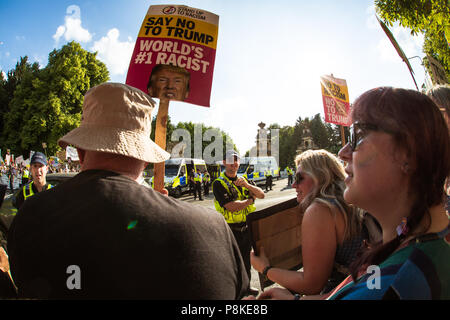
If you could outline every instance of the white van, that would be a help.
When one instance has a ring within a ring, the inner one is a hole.
[[[275,157],[271,156],[265,157],[245,157],[240,159],[240,165],[236,174],[240,177],[245,176],[249,180],[255,181],[255,184],[264,184],[266,180],[265,171],[270,170],[274,179],[279,176],[279,168]]]
[[[189,184],[188,175],[192,169],[196,172],[198,168],[202,174],[207,169],[206,164],[204,160],[200,159],[184,158],[174,158],[165,161],[165,173],[164,182],[165,188],[169,191],[169,195],[176,197],[180,197],[181,195],[189,190]],[[152,176],[151,182],[153,182],[153,177]]]

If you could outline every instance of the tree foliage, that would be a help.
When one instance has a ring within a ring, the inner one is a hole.
[[[279,129],[279,165],[283,170],[286,166],[295,167],[294,161],[297,154],[299,154],[303,143],[303,138],[307,136],[311,136],[315,145],[314,149],[325,149],[336,155],[342,146],[340,128],[341,127],[324,122],[319,113],[317,114],[311,119],[307,118],[303,119],[299,116],[294,126],[285,126],[281,127],[277,124],[270,124],[269,129],[275,128]],[[345,134],[348,137],[348,128],[344,128]]]
[[[410,28],[413,34],[424,33],[424,53],[431,56],[439,62],[444,67],[447,77],[447,83],[450,79],[450,51],[445,34],[445,28],[450,26],[450,2],[447,0],[417,0],[413,1],[397,0],[375,0],[376,9],[379,16],[383,19],[386,24],[392,26],[394,22],[398,22],[401,26]],[[428,62],[424,61],[425,64],[428,68]]]
[[[58,50],[53,50],[49,55],[48,65],[41,70],[37,63],[29,65],[27,57],[21,58],[15,69],[8,72],[8,79],[2,82],[2,86],[7,95],[6,101],[1,103],[4,110],[2,137],[2,148],[10,148],[14,154],[23,154],[26,159],[30,150],[43,151],[42,143],[46,142],[48,154],[55,154],[58,148],[57,140],[69,131],[78,126],[80,122],[84,94],[92,87],[109,80],[109,73],[105,65],[96,58],[96,53],[91,53],[85,50],[77,42],[70,42]]]
[[[184,122],[180,122],[173,126],[169,115],[166,126],[166,150],[171,152],[176,148],[179,143],[183,143],[187,146],[182,154],[193,158],[198,157],[203,158],[206,152],[209,156],[209,151],[212,151],[211,156],[214,157],[222,157],[222,155],[215,155],[217,149],[213,148],[215,146],[216,138],[221,139],[223,151],[224,153],[227,148],[233,148],[237,151],[237,148],[232,139],[227,133],[218,128],[207,126],[202,123]],[[152,129],[151,138],[153,141],[155,137],[156,121],[156,116],[154,116],[152,120]],[[182,151],[179,147],[176,151]]]
[[[234,150],[238,150],[232,139],[227,133],[218,128],[207,126],[203,123],[179,122],[176,127],[176,129],[184,129],[188,131],[190,135],[191,140],[190,147],[190,153],[188,149],[186,154],[191,154],[193,158],[198,156],[197,155],[201,154],[203,159],[204,154],[215,158],[222,159],[222,154],[215,154],[221,150],[214,148],[216,142],[222,142],[221,143],[222,152],[224,152],[228,149],[233,148]],[[201,140],[201,144],[197,141]],[[178,143],[178,141],[174,141],[174,143]],[[219,139],[218,141],[215,139]]]

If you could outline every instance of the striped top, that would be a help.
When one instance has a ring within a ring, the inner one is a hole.
[[[450,223],[447,228],[439,233],[429,234],[416,238],[405,247],[396,252],[379,265],[379,278],[373,268],[368,268],[368,272],[353,282],[351,276],[347,277],[332,293],[327,299],[334,300],[340,299],[347,300],[419,299],[424,300],[450,299],[450,245],[445,238],[450,232]]]

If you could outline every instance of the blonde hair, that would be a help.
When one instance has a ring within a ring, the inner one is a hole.
[[[300,166],[303,172],[307,174],[313,179],[315,187],[313,189],[299,205],[304,210],[314,202],[322,203],[332,209],[333,203],[339,208],[343,215],[345,224],[344,240],[355,236],[359,234],[361,230],[362,210],[361,210],[346,203],[343,197],[345,186],[344,180],[346,176],[343,165],[337,157],[325,150],[309,150],[302,153],[295,158],[297,168]]]

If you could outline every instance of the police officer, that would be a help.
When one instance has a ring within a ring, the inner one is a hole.
[[[191,169],[188,173],[189,191],[189,195],[194,194],[195,196],[195,188],[194,173],[194,169]]]
[[[202,194],[202,190],[201,192],[202,186],[202,176],[199,169],[197,169],[197,170],[194,174],[194,184],[195,182],[194,189],[194,200],[196,200],[197,196],[197,192],[198,194],[199,200],[203,201]]]
[[[293,174],[294,174],[292,169],[288,166],[287,165],[286,169],[288,176],[288,186],[292,186],[293,182]]]
[[[30,175],[28,168],[26,167],[24,167],[22,175],[22,178],[21,187],[29,182],[29,173]]]
[[[47,160],[46,156],[40,152],[35,152],[32,157],[30,163],[30,170],[32,181],[24,186],[18,191],[14,197],[13,204],[19,210],[26,199],[38,193],[53,187],[51,184],[47,184],[46,180],[46,176],[48,171]]]
[[[266,180],[266,184],[265,187],[266,191],[269,191],[269,187],[271,191],[272,189],[272,182],[273,180],[272,171],[270,168],[265,171]]]
[[[204,190],[204,194],[205,196],[209,195],[210,180],[210,176],[208,172],[208,171],[205,170],[202,177],[203,181]]]
[[[215,199],[214,203],[216,210],[223,215],[233,233],[241,252],[249,279],[251,278],[251,266],[250,261],[251,241],[250,236],[246,222],[247,215],[255,210],[255,198],[264,199],[264,193],[262,189],[258,187],[252,182],[242,177],[237,177],[237,173],[240,163],[240,156],[235,150],[228,150],[225,155],[223,162],[225,170],[213,183],[212,189]],[[251,289],[249,286],[248,291],[249,294],[257,294],[259,290]]]

